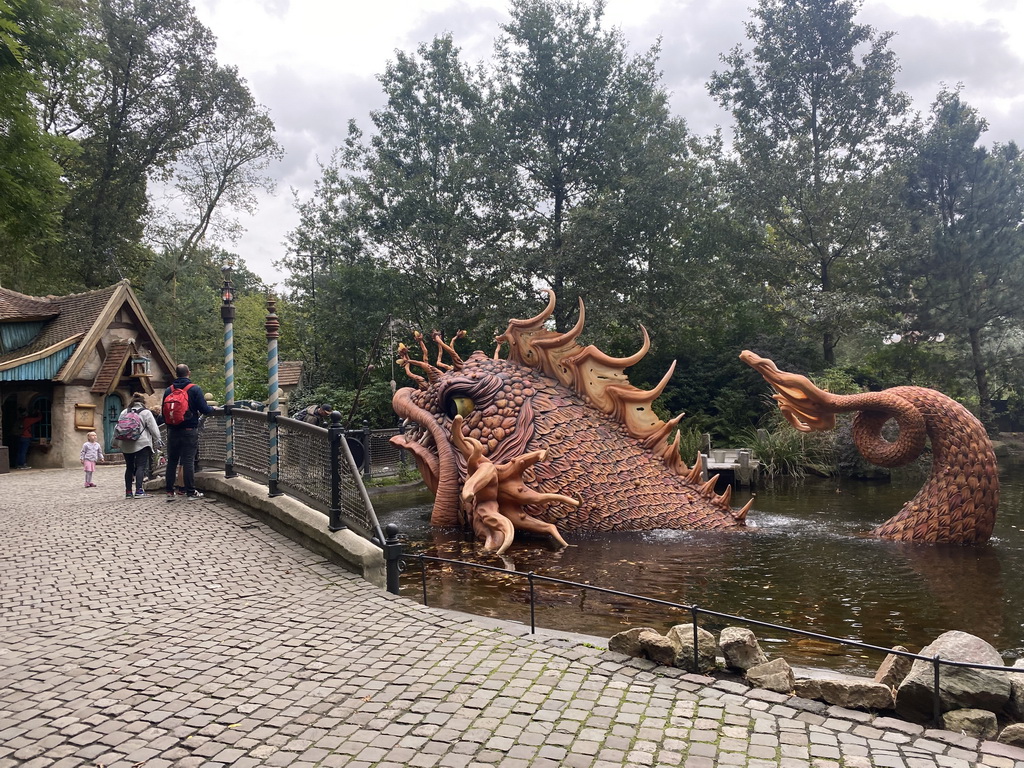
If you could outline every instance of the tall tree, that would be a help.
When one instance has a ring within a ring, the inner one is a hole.
[[[999,362],[992,356],[998,341],[1011,329],[1019,330],[1024,314],[1020,296],[1024,295],[1024,158],[1015,143],[995,144],[989,149],[978,144],[988,125],[976,110],[961,100],[959,90],[942,90],[933,104],[929,126],[923,137],[911,181],[911,203],[930,242],[925,254],[914,266],[913,294],[916,300],[916,330],[932,334],[941,332],[965,345],[977,392],[982,419],[992,425],[990,371]]]
[[[46,3],[20,0],[12,3],[0,0],[0,249],[5,255],[0,266],[0,284],[32,291],[41,286],[32,279],[42,246],[58,238],[61,205],[64,198],[64,191],[60,182],[61,167],[51,158],[57,143],[40,129],[36,103],[43,88],[34,71],[35,67],[50,54],[51,39],[45,33],[52,15]]]
[[[66,245],[63,253],[70,268],[75,268],[84,285],[103,284],[120,275],[138,276],[149,257],[142,243],[144,223],[149,212],[148,182],[163,175],[181,151],[195,144],[198,131],[214,112],[216,66],[213,35],[199,22],[188,0],[98,0],[94,23],[86,29],[96,35],[92,46],[98,58],[91,74],[83,77],[80,67],[73,71],[72,85],[86,85],[86,92],[54,88],[54,114],[61,116],[55,128],[79,140],[80,152],[64,167],[71,186],[71,200],[65,212]],[[66,109],[57,109],[57,93]]]
[[[616,294],[643,270],[653,243],[639,244],[635,239],[649,232],[635,201],[653,202],[649,194],[652,183],[660,187],[684,162],[685,125],[670,117],[657,68],[658,46],[631,58],[621,32],[602,28],[604,5],[600,0],[591,7],[565,0],[513,0],[510,19],[496,45],[494,95],[491,104],[493,167],[514,169],[516,181],[507,204],[517,223],[517,246],[510,259],[519,265],[528,281],[548,284],[563,299],[555,313],[558,326],[564,329],[575,314],[574,294],[595,300]],[[612,214],[631,227],[628,236],[619,238],[615,248],[601,248],[595,264],[595,221],[606,228]],[[658,199],[650,221],[660,217],[665,198]]]
[[[481,257],[507,234],[508,228],[492,216],[486,197],[485,164],[478,147],[477,125],[483,100],[481,74],[465,67],[449,34],[420,45],[414,56],[400,51],[379,78],[388,104],[370,115],[376,128],[366,159],[366,180],[360,187],[370,225],[369,235],[379,252],[408,277],[412,288],[404,303],[407,318],[427,329],[472,325],[489,262]]]
[[[281,158],[283,151],[274,136],[275,126],[264,108],[257,104],[243,79],[239,78],[235,68],[218,66],[212,74],[211,83],[212,111],[195,129],[195,144],[183,150],[170,172],[174,190],[169,196],[169,204],[150,229],[150,236],[174,256],[173,264],[175,271],[192,260],[209,233],[215,235],[221,243],[236,241],[242,229],[233,214],[256,212],[256,190],[273,191],[274,183],[265,172],[270,163]]]
[[[329,381],[353,388],[358,382],[377,331],[394,307],[396,300],[407,293],[403,288],[408,282],[382,259],[376,258],[367,240],[368,222],[364,199],[357,191],[358,177],[364,167],[365,151],[358,128],[350,122],[347,140],[321,168],[321,178],[315,182],[312,198],[303,201],[295,200],[300,224],[287,236],[289,253],[281,263],[289,272],[291,318],[303,348],[291,351],[306,360],[309,383],[314,387]]]
[[[891,264],[900,185],[899,163],[907,147],[907,97],[895,89],[896,55],[887,47],[891,35],[854,22],[859,0],[760,0],[746,29],[754,48],[747,52],[738,46],[722,59],[728,68],[712,75],[708,90],[734,116],[736,164],[734,199],[739,211],[762,222],[766,231],[763,276],[775,290],[792,318],[819,338],[824,363],[833,365],[838,341],[880,309],[877,299],[885,294],[887,265]]]

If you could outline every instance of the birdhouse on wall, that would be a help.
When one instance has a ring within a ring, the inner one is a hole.
[[[150,366],[150,360],[148,357],[136,356],[131,358],[131,371],[130,376],[135,377],[147,377],[151,375]]]

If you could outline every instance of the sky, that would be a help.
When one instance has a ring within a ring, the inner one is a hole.
[[[367,134],[373,129],[369,113],[385,104],[377,78],[398,50],[411,52],[438,34],[450,33],[467,63],[489,61],[500,25],[508,20],[506,1],[488,0],[195,0],[196,14],[218,39],[217,59],[223,64],[236,66],[259,102],[266,106],[277,127],[277,137],[286,155],[269,170],[276,182],[275,193],[261,195],[258,212],[239,221],[247,232],[234,244],[222,242],[270,285],[283,283],[284,275],[274,264],[286,254],[285,237],[298,224],[294,200],[308,200],[320,172],[317,160],[326,161],[343,141],[350,118]],[[963,85],[962,97],[990,124],[982,143],[1015,141],[1024,144],[1024,0],[864,0],[857,21],[895,34],[890,43],[901,64],[897,85],[912,97],[915,109],[926,115],[942,85]],[[750,50],[744,27],[757,0],[606,0],[605,25],[618,27],[636,53],[661,40],[661,67],[674,114],[684,118],[693,134],[706,135],[721,125],[730,136],[729,117],[712,99],[704,87],[713,71],[724,68],[719,57],[738,45]]]

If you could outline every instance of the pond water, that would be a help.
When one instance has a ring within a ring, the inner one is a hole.
[[[992,541],[981,547],[903,544],[864,537],[863,533],[892,515],[922,485],[919,477],[896,478],[891,484],[815,478],[759,489],[746,532],[708,532],[568,533],[570,547],[559,552],[544,541],[519,535],[504,559],[487,554],[462,530],[436,529],[429,525],[430,495],[427,491],[374,499],[382,524],[397,523],[410,551],[581,582],[886,647],[901,643],[915,652],[945,630],[960,629],[992,642],[1007,661],[1024,656],[1024,464],[1002,461],[1001,466],[1001,504]],[[537,583],[537,626],[607,637],[631,626],[650,626],[663,631],[676,623],[689,623],[689,613],[565,587]],[[429,563],[427,591],[430,605],[529,623],[529,595],[525,577]],[[874,671],[882,655],[757,627],[752,628],[770,656],[784,655],[791,663],[861,674]],[[412,562],[402,580],[402,594],[421,600],[420,568]],[[700,625],[715,632],[725,623],[703,616]],[[735,492],[731,503],[741,507],[749,498],[749,492]]]

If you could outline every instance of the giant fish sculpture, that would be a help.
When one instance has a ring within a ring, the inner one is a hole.
[[[549,534],[562,543],[559,533],[575,530],[710,529],[743,528],[749,504],[737,511],[728,505],[731,489],[715,494],[716,477],[701,483],[699,462],[690,469],[681,458],[677,440],[669,440],[681,416],[664,423],[650,408],[673,374],[674,364],[653,391],[643,391],[631,385],[623,371],[646,355],[650,342],[645,329],[642,349],[629,358],[615,359],[590,346],[584,348],[575,343],[584,326],[585,310],[581,300],[578,324],[564,335],[544,328],[556,304],[551,291],[546,310],[530,320],[511,320],[493,357],[478,351],[465,360],[435,332],[438,356],[433,364],[421,337],[422,360],[413,359],[403,347],[400,362],[418,387],[397,390],[392,407],[411,427],[391,441],[412,453],[426,484],[436,494],[430,520],[439,527],[470,524],[487,549],[504,552],[513,541],[514,529]],[[497,357],[502,344],[508,347],[507,360]]]
[[[717,476],[702,482],[700,461],[688,468],[679,451],[679,436],[671,439],[682,414],[664,423],[650,406],[664,390],[675,368],[674,362],[658,385],[648,392],[632,386],[623,371],[645,356],[651,343],[644,328],[642,349],[628,358],[612,358],[592,346],[577,345],[586,318],[582,300],[577,326],[563,334],[544,327],[555,307],[555,293],[548,291],[548,307],[531,320],[511,320],[492,357],[478,351],[465,360],[436,332],[432,335],[439,352],[432,364],[423,337],[417,336],[423,359],[414,359],[403,345],[399,361],[417,386],[397,390],[392,407],[409,428],[391,441],[411,453],[425,482],[435,496],[430,520],[437,526],[470,525],[487,550],[503,553],[511,545],[516,530],[548,535],[564,546],[562,533],[576,530],[743,529],[752,500],[739,510],[730,507],[731,488],[716,494]],[[968,480],[955,472],[952,483],[943,479],[926,496],[923,509],[896,518],[873,532],[887,538],[975,543],[989,538],[999,487],[977,429],[969,440],[982,446],[977,468],[984,480]],[[881,426],[896,410],[900,425],[923,423],[935,446],[931,416],[908,416],[909,410],[941,398],[940,409],[954,402],[930,390],[913,389],[910,407],[866,395],[864,401],[835,401],[831,395],[811,396],[825,412],[868,409],[866,424]],[[808,380],[778,371],[771,362],[744,351],[743,358],[796,406],[779,396],[783,411],[798,428],[828,426],[828,416],[816,417],[812,408],[800,408]],[[930,508],[938,495],[955,506],[954,514]],[[968,491],[982,501],[963,506]],[[956,418],[971,415],[957,405]],[[907,439],[918,445],[924,437],[912,435]],[[508,358],[498,357],[503,344]]]

